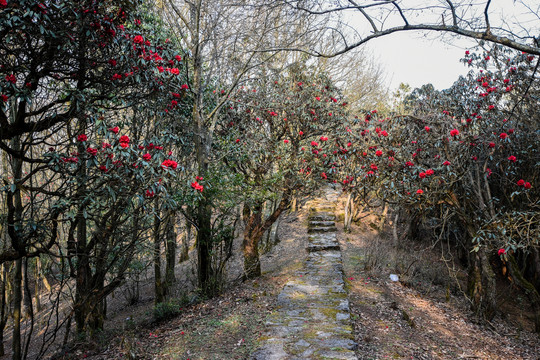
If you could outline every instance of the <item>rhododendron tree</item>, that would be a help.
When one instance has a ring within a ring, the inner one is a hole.
[[[526,54],[515,53],[497,47],[490,49],[488,61],[486,54],[469,53],[464,61],[474,68],[466,77],[462,77],[448,90],[436,91],[430,86],[425,86],[412,92],[406,100],[410,116],[394,116],[384,122],[388,137],[380,136],[381,131],[373,131],[374,124],[367,124],[360,134],[352,133],[359,141],[363,138],[365,145],[354,166],[357,179],[363,179],[361,185],[381,197],[407,211],[413,224],[430,217],[433,228],[446,237],[452,229],[459,229],[461,236],[455,243],[456,247],[464,249],[469,269],[468,295],[478,313],[489,318],[495,313],[495,277],[489,258],[502,247],[512,250],[508,257],[524,252],[537,253],[538,230],[527,232],[524,227],[525,219],[537,225],[538,195],[535,185],[540,175],[536,165],[539,160],[538,104],[529,97],[538,92],[535,68],[538,60]],[[521,274],[520,266],[512,266],[512,271],[520,280],[515,283],[531,294],[531,301],[540,314],[540,298]],[[540,268],[533,263],[521,264],[534,273],[540,272]],[[511,91],[506,91],[506,84],[512,84]],[[370,164],[374,164],[378,171],[370,170]],[[521,236],[504,235],[521,233]],[[539,316],[536,327],[540,329]],[[372,113],[370,123],[375,119]]]
[[[230,153],[224,160],[242,179],[241,191],[239,195],[243,202],[244,236],[243,246],[244,256],[244,278],[260,277],[259,245],[263,235],[290,204],[295,195],[310,194],[314,189],[332,179],[332,165],[338,143],[337,139],[331,137],[333,130],[341,125],[347,111],[339,91],[325,75],[319,74],[302,64],[293,65],[288,74],[274,75],[271,80],[262,76],[255,81],[250,81],[240,88],[230,109],[225,111],[225,126],[221,133],[228,141]],[[264,202],[274,200],[277,204],[267,215],[264,211]],[[238,144],[234,139],[238,137],[245,140]]]
[[[11,214],[8,228],[28,229],[13,233],[0,255],[0,261],[15,261],[16,267],[20,268],[22,258],[30,258],[49,251],[55,244],[62,251],[69,247],[67,255],[75,266],[70,273],[76,280],[74,312],[78,332],[93,332],[101,327],[103,320],[103,299],[119,284],[131,257],[117,260],[116,275],[88,271],[99,265],[107,272],[112,269],[95,260],[102,240],[106,243],[124,238],[115,231],[126,231],[129,221],[140,218],[141,205],[135,205],[134,199],[158,198],[163,185],[148,181],[158,172],[148,162],[174,160],[154,153],[149,160],[133,147],[143,142],[140,122],[137,128],[128,128],[140,108],[153,108],[153,116],[173,113],[186,102],[180,86],[187,81],[180,71],[182,60],[172,42],[166,41],[167,34],[160,30],[157,19],[142,1],[129,0],[112,3],[64,1],[40,3],[25,1],[7,2],[1,14],[2,41],[0,45],[0,95],[0,148],[12,158],[11,177],[6,187],[10,190],[2,200]],[[15,320],[13,343],[15,358],[22,356],[20,345],[19,318]],[[15,287],[15,313],[20,313],[20,287]],[[177,93],[177,105],[170,109],[163,102],[171,103],[172,93]],[[89,225],[95,230],[107,228],[106,236],[98,238]],[[30,190],[29,202],[23,200],[22,187]],[[96,204],[111,206],[112,212],[100,211]],[[170,174],[174,165],[158,171]],[[69,234],[67,241],[58,234]],[[117,216],[124,220],[111,223]],[[132,232],[140,240],[141,232]],[[161,93],[163,100],[152,97]],[[13,282],[20,285],[20,276]]]

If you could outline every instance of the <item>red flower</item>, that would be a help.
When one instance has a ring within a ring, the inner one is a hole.
[[[321,177],[324,179],[327,179],[327,177],[326,173],[322,172],[324,173],[321,173]]]
[[[178,103],[176,100],[172,100],[171,103],[172,108],[173,107],[177,105]]]
[[[388,135],[387,131],[384,130],[379,134],[385,137],[389,136]]]
[[[450,135],[453,136],[453,137],[458,135],[459,134],[459,130],[455,129],[454,129],[450,131]]]
[[[430,127],[428,126],[426,126],[424,127],[425,131],[429,132],[430,131]]]
[[[119,142],[122,143],[129,143],[130,141],[129,137],[125,135],[124,135],[120,137]]]
[[[116,134],[118,134],[119,130],[119,127],[117,126],[113,128],[109,128],[108,131],[110,131]]]
[[[412,162],[408,161],[404,164],[409,167],[415,166],[414,165]]]
[[[10,82],[14,84],[15,84],[17,79],[16,78],[14,74],[10,74],[12,75],[8,75],[5,77],[6,81]]]
[[[240,139],[236,139],[236,143],[239,143],[240,141]]]
[[[112,77],[112,80],[120,80],[122,79],[122,75],[120,74],[115,73]]]
[[[120,145],[122,148],[126,148],[129,147],[129,143],[121,142]]]
[[[320,96],[319,98],[317,95],[316,100],[320,101]]]
[[[527,189],[530,189],[532,186],[530,182],[525,182],[524,186],[526,190]]]
[[[490,147],[488,148],[494,148],[495,147],[495,143],[494,142],[490,142],[488,146]]]
[[[515,130],[513,129],[509,129],[508,132],[509,134],[513,134]]]
[[[175,75],[179,75],[179,73],[180,73],[178,68],[172,68],[171,67],[170,72]],[[182,88],[184,88],[184,85],[186,84],[182,85]]]
[[[80,134],[77,138],[78,141],[81,142],[86,142],[87,140],[87,136],[84,134]]]
[[[88,147],[86,151],[92,156],[96,156],[97,154],[97,152],[98,150],[94,148]]]
[[[512,155],[513,156],[509,156],[508,159],[509,161],[516,162],[517,160],[517,158],[516,157]]]
[[[106,166],[105,165],[101,165],[100,167],[99,165],[99,169],[104,172],[108,172],[108,170]]]
[[[525,185],[525,181],[522,179],[521,179],[517,181],[517,185],[519,186],[523,186]]]
[[[169,159],[162,161],[161,167],[165,169],[168,168],[176,169],[178,164],[176,163],[178,162]]]
[[[427,176],[430,176],[434,174],[434,171],[431,169],[427,169],[425,173],[426,173]]]
[[[444,162],[443,163],[444,166],[449,166],[450,164],[450,162],[448,161],[446,161]]]
[[[0,7],[7,7],[7,1],[5,0],[0,0]]]
[[[491,110],[495,109],[495,106],[494,105],[490,105],[489,104],[488,109]]]
[[[320,139],[320,141],[327,141],[328,139],[328,137],[321,136]]]
[[[146,191],[145,195],[147,198],[151,198],[155,196],[155,193],[149,189],[147,190]]]
[[[502,133],[499,135],[500,139],[504,139],[503,140],[507,138],[508,134],[503,132],[504,133]]]
[[[421,189],[419,189],[415,192],[418,194],[422,194],[425,192]]]
[[[425,178],[426,177],[426,173],[425,172],[421,172],[418,174],[421,179]]]
[[[113,59],[109,59],[111,60],[108,60],[108,63],[113,66],[113,67],[117,65],[117,61]]]
[[[181,87],[183,89],[187,89],[190,87],[186,84],[182,84]]]
[[[140,44],[144,42],[144,40],[142,36],[140,35],[136,35],[138,36],[135,36],[133,40],[135,43],[139,43]]]
[[[175,58],[179,63],[182,59],[183,58],[179,55],[176,55]]]
[[[376,156],[381,157],[383,154],[381,150],[377,150],[376,152]]]
[[[316,147],[318,147],[318,143],[314,141],[311,141],[311,146]]]
[[[502,248],[498,250],[498,255],[500,256],[505,254],[506,252],[506,250]]]
[[[198,191],[202,192],[204,189],[205,188],[196,181],[191,183],[191,187],[197,191]]]
[[[8,100],[8,96],[4,94],[0,95],[0,96],[3,102],[7,102]]]
[[[198,181],[202,181],[204,178],[201,176],[196,176],[196,180]]]
[[[290,141],[286,139],[282,141],[285,143],[283,144],[288,144],[289,142]]]
[[[145,161],[149,161],[151,158],[151,154],[147,153],[146,152],[143,156],[143,158]]]

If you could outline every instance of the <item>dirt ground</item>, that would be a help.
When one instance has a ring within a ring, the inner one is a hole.
[[[420,243],[394,247],[390,228],[381,231],[375,230],[376,216],[367,216],[348,233],[343,232],[342,225],[338,222],[338,235],[342,248],[352,313],[358,346],[357,353],[359,359],[540,359],[540,336],[531,332],[534,327],[525,297],[520,295],[510,298],[504,294],[507,284],[501,283],[499,301],[503,310],[488,324],[476,322],[465,297],[461,293],[459,283],[465,276],[458,267],[452,278],[437,249]],[[124,298],[118,294],[111,306],[105,332],[91,344],[79,344],[54,355],[56,359],[178,359],[203,360],[248,359],[264,327],[265,318],[276,306],[276,298],[292,272],[300,267],[307,254],[305,250],[307,238],[307,208],[298,212],[286,214],[282,219],[278,233],[281,241],[269,252],[261,256],[263,276],[259,279],[242,283],[238,280],[242,264],[239,240],[235,242],[235,253],[228,270],[232,283],[222,296],[210,300],[179,304],[178,315],[159,323],[152,320],[153,294],[151,279],[141,285],[141,299],[136,305],[127,306]],[[180,268],[179,289],[190,289],[193,263],[187,262]],[[391,281],[389,277],[393,272],[399,276],[399,282]]]

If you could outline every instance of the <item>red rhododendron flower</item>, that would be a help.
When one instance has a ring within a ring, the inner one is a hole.
[[[320,137],[320,141],[327,141],[328,139],[328,137],[322,136]]]
[[[425,131],[429,132],[430,131],[430,127],[428,126],[426,126],[424,127]]]
[[[508,132],[509,134],[513,134],[515,130],[512,128],[513,129],[509,129]]]
[[[147,198],[151,198],[154,197],[155,193],[149,189],[147,190],[146,191],[145,195]]]
[[[498,250],[498,255],[500,256],[505,254],[506,252],[506,250],[502,248]]]
[[[129,143],[130,141],[129,137],[125,135],[124,135],[120,137],[119,142],[122,143]]]
[[[105,165],[101,165],[100,167],[99,165],[99,169],[104,172],[107,172],[108,170],[106,166]]]
[[[98,150],[94,148],[88,147],[86,151],[92,156],[96,156],[97,154],[97,152]]]
[[[404,164],[409,167],[415,166],[414,165],[412,162],[408,161]]]
[[[173,107],[177,105],[179,103],[175,100],[172,100],[171,102],[171,106],[173,106]]]
[[[507,138],[508,134],[503,132],[504,133],[502,133],[499,135],[500,139],[504,139],[503,140]]]
[[[453,136],[453,137],[458,135],[459,134],[459,130],[455,129],[454,129],[450,131],[450,135]]]
[[[494,105],[490,105],[489,104],[488,109],[491,110],[495,109],[495,106]]]
[[[517,160],[517,158],[516,157],[512,155],[513,156],[509,156],[508,159],[509,161],[516,162]]]
[[[161,167],[165,169],[165,168],[169,168],[176,169],[177,167],[177,162],[169,159],[162,161]]]
[[[446,161],[444,162],[443,163],[444,166],[449,166],[450,164],[450,162],[448,161]]]
[[[6,7],[7,5],[7,1],[5,0],[0,0],[0,7]]]
[[[180,73],[178,68],[172,68],[171,67],[170,72],[175,75],[179,75],[179,73]],[[184,88],[184,85],[186,84],[182,85],[182,88]]]
[[[303,131],[299,131],[299,135],[302,136],[304,134]]]
[[[182,59],[183,58],[179,55],[176,55],[175,58],[179,63]]]
[[[384,130],[379,134],[385,137],[389,136],[388,135],[387,131]]]
[[[143,158],[145,161],[149,161],[151,158],[151,154],[147,153],[146,152],[143,156]]]
[[[324,173],[321,173],[321,177],[324,179],[327,179],[327,177],[326,173],[322,172]]]
[[[118,134],[119,130],[119,128],[117,125],[116,127],[110,128],[107,130],[112,132],[114,132],[112,133]]]
[[[196,190],[202,192],[204,189],[205,188],[196,181],[191,183],[191,187]]]
[[[421,179],[422,177],[422,179],[426,177],[426,173],[425,172],[421,172],[418,174]]]
[[[113,66],[113,67],[117,65],[117,61],[115,59],[112,59],[108,60],[108,63]]]
[[[517,181],[517,185],[519,186],[523,186],[525,185],[525,181],[522,179],[521,179]]]
[[[381,150],[377,150],[375,154],[377,155],[375,156],[381,157],[383,154]]]
[[[140,44],[144,42],[144,40],[142,36],[140,35],[136,35],[138,36],[135,36],[133,40],[135,43],[139,43]]]
[[[430,169],[427,169],[425,172],[427,176],[430,176],[434,174],[434,170]]]
[[[198,181],[202,181],[204,178],[201,176],[196,176],[196,180]]]
[[[422,194],[425,192],[421,189],[419,189],[415,192],[418,194]]]
[[[320,96],[319,98],[317,95],[316,100],[320,101]]]
[[[495,147],[495,143],[494,142],[490,142],[488,146],[490,147],[488,148],[494,148]]]
[[[311,146],[316,147],[318,147],[318,143],[314,141],[311,141]]]
[[[120,74],[115,73],[112,77],[113,80],[120,80],[122,79],[122,75]]]
[[[190,87],[186,84],[182,84],[181,87],[183,89],[187,89]]]
[[[120,142],[120,146],[123,148],[125,148],[129,147],[129,143],[122,142],[121,144]]]
[[[525,182],[524,186],[526,190],[527,189],[530,189],[532,186],[530,182]]]
[[[8,100],[8,96],[4,94],[0,95],[0,96],[3,102],[7,102]]]
[[[17,79],[16,78],[14,74],[10,74],[12,75],[8,75],[5,77],[6,81],[10,82],[11,83],[15,84]]]
[[[239,143],[240,141],[240,139],[236,139],[236,143]]]
[[[283,144],[288,144],[289,142],[290,141],[286,139],[282,141],[285,143]]]
[[[86,142],[87,140],[87,136],[84,134],[80,134],[77,138],[78,141],[81,142]]]

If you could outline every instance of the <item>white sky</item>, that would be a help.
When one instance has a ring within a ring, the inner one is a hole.
[[[451,46],[440,39],[429,39],[416,32],[401,32],[369,41],[367,46],[376,61],[381,64],[387,75],[387,80],[392,90],[396,89],[401,82],[407,83],[413,88],[429,83],[433,84],[435,88],[441,90],[450,87],[459,75],[468,73],[468,68],[459,61],[464,56],[465,50],[474,46],[475,41],[464,39],[456,39]]]

